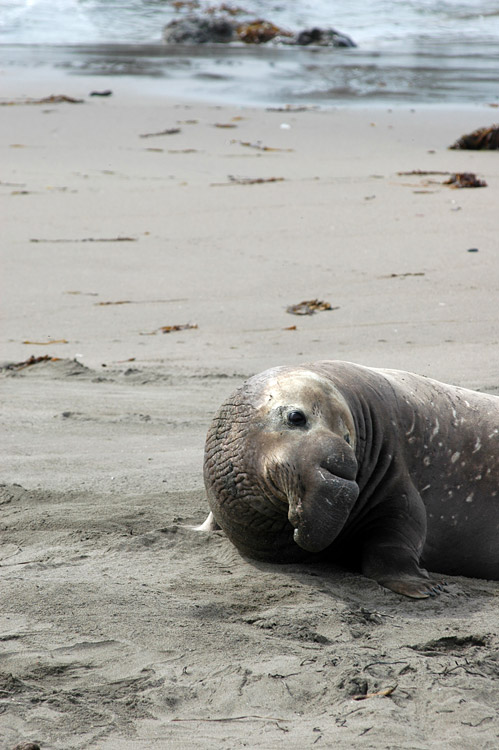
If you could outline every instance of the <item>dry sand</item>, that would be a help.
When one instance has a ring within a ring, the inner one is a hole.
[[[461,385],[499,393],[497,218],[499,154],[447,151],[460,134],[495,121],[492,108],[336,109],[329,111],[280,112],[170,101],[116,79],[22,79],[2,73],[3,101],[59,94],[85,98],[85,104],[18,104],[0,107],[2,238],[2,359],[13,364],[44,355],[58,360],[3,370],[1,612],[0,745],[9,750],[20,741],[37,741],[42,749],[153,750],[167,748],[381,748],[485,750],[498,748],[499,607],[497,583],[453,578],[450,593],[429,601],[409,601],[349,572],[323,567],[276,567],[243,560],[220,532],[208,536],[189,529],[207,515],[201,472],[204,438],[211,416],[224,397],[246,377],[269,366],[329,358],[411,370]],[[441,184],[445,176],[398,175],[413,170],[474,171],[489,184],[486,189],[454,190]],[[310,298],[325,299],[338,309],[308,317],[291,317],[285,307]],[[241,184],[228,178],[283,178],[269,183]],[[91,89],[113,88],[110,99],[88,98]],[[163,334],[160,327],[189,323],[199,327]],[[175,127],[180,133],[141,138]],[[246,142],[281,150],[258,150]]]

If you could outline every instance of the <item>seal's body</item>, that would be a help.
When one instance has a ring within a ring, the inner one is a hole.
[[[261,560],[288,562],[321,558],[359,565],[363,573],[390,589],[414,598],[424,598],[439,591],[440,581],[428,575],[421,565],[446,575],[457,574],[499,580],[499,398],[442,383],[406,372],[368,368],[344,362],[325,361],[297,367],[277,367],[249,379],[222,405],[208,432],[205,455],[205,482],[213,519],[243,553]]]

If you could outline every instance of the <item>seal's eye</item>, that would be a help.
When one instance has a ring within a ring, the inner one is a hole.
[[[351,442],[350,435],[348,433],[344,435],[344,439],[349,445]]]
[[[295,410],[288,413],[287,418],[289,424],[295,426],[304,426],[307,420],[305,414],[301,411]]]

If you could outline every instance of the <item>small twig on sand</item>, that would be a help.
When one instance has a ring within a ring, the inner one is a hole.
[[[371,693],[362,694],[354,695],[352,696],[353,700],[359,701],[368,699],[376,697],[381,697],[390,696],[394,692],[398,685],[394,685],[385,689]]]
[[[136,242],[138,238],[117,236],[112,238],[95,238],[91,237],[85,238],[72,238],[68,239],[60,238],[51,239],[47,238],[31,238],[29,242],[36,243],[81,243],[94,242],[98,243],[109,242]]]
[[[169,128],[158,132],[141,134],[140,137],[143,138],[158,137],[156,136],[170,135],[177,134],[181,132],[181,128],[177,128],[173,127],[175,128]]]

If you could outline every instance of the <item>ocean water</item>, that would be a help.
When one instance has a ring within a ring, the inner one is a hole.
[[[308,48],[245,45],[173,46],[162,43],[162,28],[170,21],[188,13],[203,14],[217,3],[212,0],[193,0],[179,5],[171,0],[0,0],[0,66],[4,71],[20,65],[25,68],[47,66],[76,74],[138,77],[151,82],[166,95],[255,104],[303,104],[329,106],[348,103],[490,103],[499,101],[499,0],[299,0],[264,1],[260,0],[230,0],[224,4],[243,9],[245,19],[264,18],[292,31],[313,26],[332,27],[350,36],[358,46],[354,49]]]

